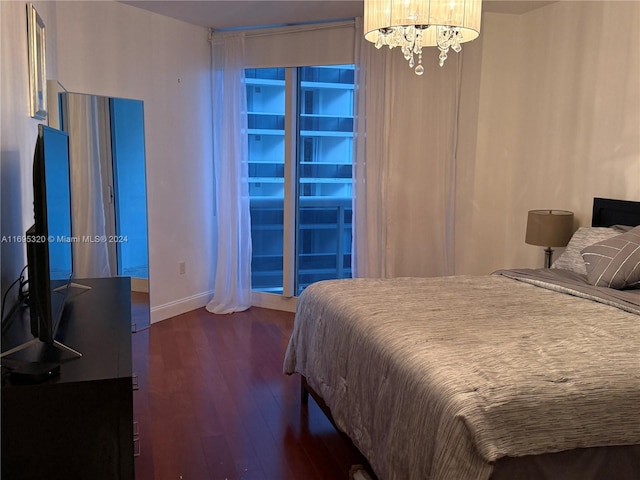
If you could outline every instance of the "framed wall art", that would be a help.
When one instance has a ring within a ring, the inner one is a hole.
[[[32,4],[27,4],[27,11],[28,56],[29,64],[30,111],[30,117],[42,120],[45,120],[47,116],[47,101],[45,51],[46,42],[45,35],[45,26],[42,19]]]

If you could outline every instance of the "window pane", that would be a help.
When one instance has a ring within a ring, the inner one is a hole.
[[[326,279],[346,278],[351,276],[351,235],[352,193],[353,99],[354,70],[352,65],[323,67],[303,67],[298,70],[298,167],[298,192],[296,272],[296,293],[300,293],[308,284]]]
[[[252,285],[254,290],[283,294],[284,277],[283,266],[285,233],[291,228],[296,228],[295,258],[296,274],[293,280],[295,293],[299,294],[307,285],[318,280],[351,277],[351,190],[353,130],[353,88],[354,70],[352,65],[324,67],[306,67],[298,69],[298,84],[292,89],[298,100],[297,134],[292,139],[295,145],[285,146],[285,69],[246,69],[249,139],[249,180],[253,250],[252,263]],[[292,148],[296,150],[296,180],[292,191],[285,193],[285,148]],[[284,225],[285,198],[298,200],[293,226]]]
[[[285,68],[270,68],[268,69],[249,69],[245,71],[247,91],[249,158],[249,184],[252,239],[252,288],[259,291],[283,293],[283,246],[284,174],[284,152]]]

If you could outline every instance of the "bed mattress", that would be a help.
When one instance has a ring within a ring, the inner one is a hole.
[[[516,457],[588,447],[640,444],[640,317],[629,307],[586,293],[539,279],[514,279],[503,275],[418,278],[330,280],[311,285],[300,295],[294,327],[284,361],[285,374],[301,373],[330,408],[337,426],[346,433],[370,462],[379,479],[485,480],[491,477],[494,461],[504,457]]]

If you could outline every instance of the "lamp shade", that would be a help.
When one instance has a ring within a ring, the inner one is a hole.
[[[567,245],[573,233],[573,212],[562,210],[530,210],[528,214],[525,242],[528,244],[549,247],[563,247]]]
[[[446,26],[458,28],[462,33],[461,42],[470,41],[478,37],[480,30],[482,0],[365,0],[364,5],[364,32],[366,40],[376,43],[381,32],[396,27],[405,27],[411,25],[417,25],[424,29],[422,46],[438,46],[436,26]]]

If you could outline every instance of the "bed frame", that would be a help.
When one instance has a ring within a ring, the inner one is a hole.
[[[613,471],[617,480],[637,480],[640,469],[640,445],[618,447],[597,447],[577,449],[569,451],[515,458],[511,457],[504,457],[495,462],[491,480],[557,480],[600,480],[604,478],[615,478],[610,475]],[[600,198],[596,197],[593,202],[592,227],[608,227],[616,225],[640,226],[640,202]],[[311,396],[325,415],[336,429],[355,450],[358,450],[349,437],[337,427],[330,410],[320,395],[309,386],[306,377],[301,375],[301,404],[307,409],[309,396]],[[373,480],[378,480],[365,457],[361,455],[363,464]],[[589,470],[585,477],[585,467]]]
[[[355,445],[349,436],[342,431],[336,424],[330,409],[326,404],[323,398],[309,385],[305,376],[301,375],[301,403],[304,408],[308,408],[309,395],[311,396],[321,410],[339,434],[359,455],[362,466],[366,469],[367,473],[372,480],[378,480],[378,479],[368,461]]]

